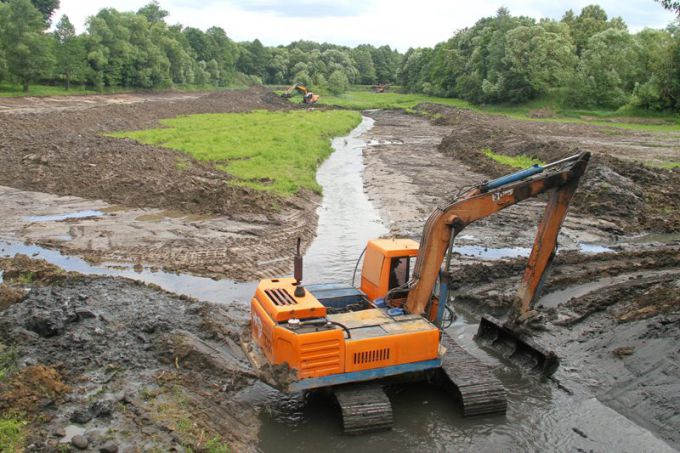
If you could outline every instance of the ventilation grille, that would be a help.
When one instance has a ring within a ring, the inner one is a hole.
[[[390,356],[390,348],[381,348],[383,349],[369,350],[371,351],[355,352],[353,356],[354,365],[389,360]]]
[[[275,305],[279,306],[283,306],[296,305],[297,303],[293,297],[286,290],[282,288],[275,288],[273,289],[268,289],[264,291],[267,296],[272,300]]]
[[[322,376],[341,372],[341,349],[339,340],[328,340],[308,343],[303,343],[300,347],[301,369],[300,377],[305,377]]]

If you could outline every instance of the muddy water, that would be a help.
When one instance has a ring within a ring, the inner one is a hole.
[[[253,293],[256,282],[238,283],[231,280],[216,280],[184,274],[177,274],[160,271],[153,271],[148,268],[136,268],[132,266],[118,263],[104,263],[97,265],[93,265],[78,257],[65,255],[57,251],[34,245],[27,245],[14,241],[0,240],[0,256],[13,256],[18,253],[43,259],[68,271],[78,272],[84,274],[117,277],[124,277],[157,285],[166,290],[177,294],[190,296],[202,300],[216,303],[245,302],[249,300]]]
[[[387,232],[378,212],[370,202],[363,190],[363,166],[362,149],[369,144],[359,138],[373,126],[374,119],[363,117],[361,124],[347,136],[334,139],[332,143],[335,152],[322,164],[317,173],[317,181],[323,188],[323,201],[317,211],[318,217],[317,235],[305,256],[304,282],[310,283],[331,281],[336,282],[350,283],[356,261],[369,239],[381,236]]]

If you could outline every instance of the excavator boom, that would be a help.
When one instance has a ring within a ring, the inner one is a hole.
[[[529,198],[547,193],[547,203],[536,234],[532,250],[520,284],[514,306],[505,324],[488,315],[482,317],[477,336],[478,339],[500,351],[506,356],[546,375],[552,375],[559,365],[559,361],[555,353],[544,349],[525,334],[518,331],[517,327],[528,319],[535,302],[540,295],[542,285],[556,252],[558,235],[569,205],[587,165],[590,153],[583,153],[542,167],[537,166],[485,183],[466,192],[449,204],[435,210],[426,222],[406,304],[407,313],[424,314],[431,300],[434,287],[447,251],[450,255],[443,275],[447,275],[454,238],[469,224]]]
[[[539,176],[526,176],[521,172],[483,184],[470,190],[449,204],[438,208],[432,213],[425,224],[410,290],[407,297],[406,308],[409,313],[423,314],[429,302],[445,256],[455,237],[468,225],[479,219],[486,217],[526,199],[548,192],[548,201],[538,229],[528,264],[523,277],[519,292],[520,302],[515,308],[521,314],[527,313],[536,298],[542,279],[555,251],[559,231],[580,178],[585,170],[590,154],[582,153],[563,163],[568,167],[550,171],[553,167],[547,166],[528,169]]]

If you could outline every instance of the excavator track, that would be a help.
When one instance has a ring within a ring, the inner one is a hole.
[[[375,384],[359,384],[339,387],[333,390],[342,413],[344,433],[355,435],[371,432],[391,429],[393,420],[390,400],[383,390],[382,386]]]
[[[500,380],[495,377],[490,366],[485,364],[467,352],[446,333],[442,333],[441,343],[446,349],[446,353],[443,358],[441,370],[445,376],[443,385],[449,390],[457,394],[461,399],[464,417],[495,414],[505,414],[507,407],[507,399],[506,392]]]

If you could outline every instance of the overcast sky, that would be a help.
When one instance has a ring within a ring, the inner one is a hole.
[[[450,0],[413,0],[409,1],[381,0],[329,0],[323,1],[301,0],[159,0],[162,8],[169,11],[168,24],[179,23],[205,30],[214,25],[222,27],[233,40],[240,41],[259,39],[266,45],[286,44],[301,39],[354,46],[363,43],[378,45],[387,44],[403,52],[410,47],[432,46],[449,38],[455,30],[473,25],[480,18],[494,14],[499,7],[506,6],[513,15],[524,15],[539,18],[546,17],[559,19],[569,7],[578,13],[582,7],[595,2],[586,0],[571,0],[560,2],[550,2],[535,0],[476,1]],[[602,0],[597,3],[603,7],[610,17],[622,16],[633,32],[646,27],[663,28],[676,17],[652,0]],[[61,0],[61,8],[55,13],[54,24],[62,14],[67,14],[79,31],[84,31],[86,18],[106,7],[112,7],[121,11],[136,11],[149,0]]]

